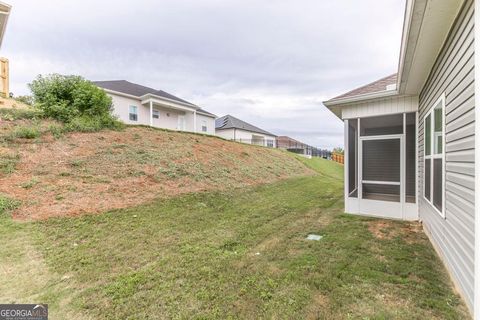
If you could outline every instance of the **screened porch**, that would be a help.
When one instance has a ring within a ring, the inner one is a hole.
[[[417,217],[416,202],[417,187],[416,178],[416,112],[349,119],[345,120],[346,141],[345,150],[346,157],[345,161],[346,179],[345,191],[346,197],[346,212],[411,220]]]

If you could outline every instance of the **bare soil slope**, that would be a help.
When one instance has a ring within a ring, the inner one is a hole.
[[[12,213],[15,219],[42,219],[50,217],[94,213],[137,205],[161,197],[166,197],[183,193],[207,190],[222,190],[270,182],[284,178],[314,173],[286,152],[227,141],[218,138],[142,127],[129,127],[122,131],[104,131],[92,133],[71,133],[55,137],[50,129],[52,124],[36,121],[17,120],[0,122],[0,136],[2,143],[0,150],[0,193],[20,201],[20,206]],[[22,138],[11,132],[23,132],[33,127],[42,134],[36,137]]]

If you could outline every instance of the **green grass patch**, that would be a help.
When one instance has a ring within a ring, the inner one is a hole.
[[[189,194],[132,208],[76,218],[56,218],[34,223],[8,223],[0,227],[0,239],[6,247],[15,246],[20,253],[26,245],[19,246],[17,241],[33,241],[47,269],[29,267],[28,271],[49,270],[42,276],[29,275],[28,279],[37,279],[30,289],[12,290],[21,281],[0,283],[0,292],[9,292],[17,301],[37,295],[42,302],[49,303],[51,317],[63,318],[67,312],[96,319],[135,319],[158,318],[193,319],[462,319],[469,316],[458,296],[452,291],[447,274],[426,236],[421,232],[408,232],[409,222],[386,221],[385,231],[389,236],[380,239],[370,230],[379,220],[343,214],[342,166],[322,159],[302,160],[317,171],[319,175],[289,179],[260,187]],[[0,253],[0,257],[22,270],[28,262],[20,255]],[[322,241],[308,241],[304,238],[311,233],[323,235]]]

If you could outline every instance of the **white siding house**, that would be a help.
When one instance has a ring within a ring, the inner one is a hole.
[[[216,119],[216,135],[229,140],[251,144],[259,145],[269,147],[276,147],[276,135],[252,125],[244,121],[229,115]]]
[[[475,93],[475,0],[451,0],[445,1],[423,0],[407,0],[399,66],[397,74],[388,76],[323,103],[345,123],[345,211],[349,213],[399,219],[421,221],[426,233],[448,269],[454,282],[476,319],[480,319],[480,297],[479,192],[479,129],[477,100],[479,95]]]
[[[160,90],[158,90],[132,83],[124,80],[118,80],[114,81],[97,81],[93,83],[103,89],[112,98],[114,115],[127,124],[147,125],[159,128],[202,133],[215,135],[215,120],[216,116],[191,103]]]

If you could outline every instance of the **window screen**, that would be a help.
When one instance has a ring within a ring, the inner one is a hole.
[[[443,166],[442,164],[443,160],[441,159],[434,159],[433,178],[433,203],[436,208],[441,212],[442,212],[442,205],[443,200],[442,193],[443,186],[442,185],[443,180],[442,173]]]
[[[441,97],[430,111],[426,114],[424,122],[424,135],[425,139],[424,154],[425,163],[424,170],[424,182],[425,186],[424,191],[424,197],[429,202],[443,215],[443,189],[444,151],[444,144],[445,124],[443,118],[444,118],[445,98]]]

